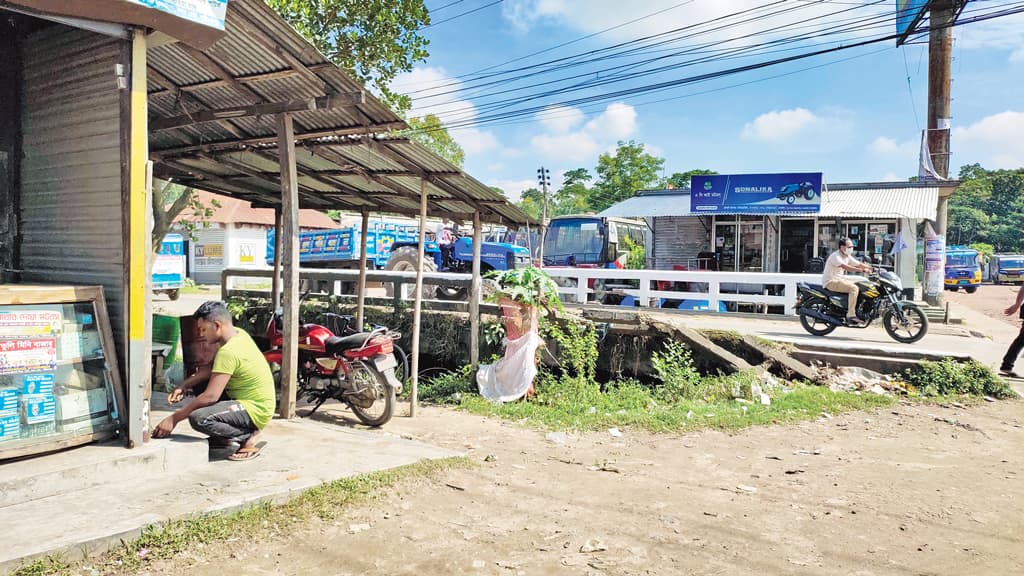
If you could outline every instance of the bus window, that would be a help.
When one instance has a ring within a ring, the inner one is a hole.
[[[604,265],[607,236],[606,228],[599,218],[567,218],[551,220],[544,239],[544,265],[560,266],[586,264]]]

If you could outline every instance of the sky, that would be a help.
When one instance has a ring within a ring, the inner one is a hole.
[[[826,182],[900,181],[917,174],[920,136],[927,120],[927,45],[921,41],[898,47],[893,39],[727,75],[720,72],[895,34],[895,0],[451,0],[426,0],[433,24],[421,31],[429,41],[429,58],[395,80],[394,88],[413,97],[413,115],[437,113],[466,152],[465,171],[484,183],[502,188],[512,200],[537,183],[537,168],[547,167],[556,189],[566,171],[584,167],[593,174],[599,155],[614,150],[618,141],[634,140],[665,161],[664,175],[700,168],[725,173],[823,172]],[[1024,13],[954,27],[950,174],[955,176],[961,165],[977,163],[988,169],[1024,167]],[[1024,1],[971,0],[962,19],[1006,8],[1024,8]]]

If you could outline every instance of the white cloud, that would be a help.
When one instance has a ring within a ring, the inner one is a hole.
[[[788,141],[804,135],[809,131],[822,127],[824,120],[802,107],[788,110],[773,111],[762,114],[751,122],[746,124],[741,133],[741,138],[745,140],[772,143],[778,143]]]
[[[915,158],[919,152],[920,143],[913,140],[908,140],[901,142],[891,138],[883,136],[879,136],[866,147],[871,153],[882,156],[895,157],[900,159]]]
[[[537,116],[542,126],[550,132],[558,134],[565,133],[574,128],[582,122],[585,116],[581,109],[559,105],[549,107],[549,108]]]
[[[966,50],[992,50],[1009,52],[1008,61],[1015,63],[1024,62],[1024,13],[1001,17],[956,28],[954,32],[956,47]]]
[[[579,162],[591,160],[604,149],[614,146],[617,141],[626,139],[635,134],[637,127],[637,113],[632,106],[617,102],[608,105],[604,111],[579,127],[579,122],[584,116],[581,110],[568,107],[560,107],[546,110],[536,116],[546,131],[531,138],[531,147],[542,154],[546,160],[554,162]],[[551,120],[552,115],[559,115],[559,120]],[[572,122],[564,122],[566,118]]]
[[[521,198],[521,193],[526,190],[537,186],[536,181],[527,179],[521,180],[495,179],[487,182],[487,186],[494,186],[502,189],[508,198],[514,202],[518,202]]]
[[[905,179],[900,177],[894,172],[887,172],[881,179],[881,181],[886,182],[895,182],[904,181]]]
[[[1024,140],[1021,136],[1024,132],[1024,112],[1014,111],[1004,111],[984,118],[968,126],[954,128],[951,138],[951,146],[958,164],[979,163],[987,169],[1014,169],[1024,167]]]
[[[391,86],[395,92],[409,94],[412,99],[412,107],[409,113],[409,117],[419,117],[429,114],[435,114],[446,125],[451,125],[456,122],[472,121],[477,115],[475,106],[468,100],[459,99],[458,93],[461,89],[461,82],[450,77],[443,69],[434,67],[421,67],[399,75]],[[498,149],[501,145],[493,132],[473,127],[465,127],[448,130],[469,157]]]

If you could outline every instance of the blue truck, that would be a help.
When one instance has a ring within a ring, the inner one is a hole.
[[[186,271],[184,241],[183,235],[175,233],[169,233],[164,236],[161,246],[154,260],[151,276],[152,291],[156,294],[163,293],[168,295],[171,300],[177,300],[180,295],[180,290],[183,285]]]
[[[361,246],[361,229],[356,225],[344,229],[301,232],[299,238],[299,261],[303,268],[358,269]],[[418,228],[414,226],[371,221],[367,239],[367,261],[370,268],[400,271],[414,271],[418,255]],[[450,245],[441,245],[432,239],[426,242],[423,249],[428,256],[425,271],[469,273],[472,267],[472,239],[467,237],[456,238]],[[530,266],[531,262],[528,249],[510,244],[490,242],[484,242],[481,249],[481,272]],[[449,299],[463,299],[466,295],[465,289],[460,287],[439,287],[435,290],[425,286],[425,296]],[[274,229],[267,232],[267,264],[272,266],[274,258]],[[354,285],[346,282],[342,289],[344,293],[354,293]],[[388,285],[388,296],[392,295],[393,287]],[[327,286],[319,286],[320,291],[326,291]]]

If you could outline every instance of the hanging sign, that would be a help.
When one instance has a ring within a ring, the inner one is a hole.
[[[820,211],[821,194],[823,179],[822,173],[788,173],[784,174],[755,174],[696,176],[691,177],[691,214],[755,214],[759,215],[803,213],[813,214]]]
[[[133,3],[164,12],[183,19],[220,30],[224,30],[227,5],[228,0],[127,0]]]

